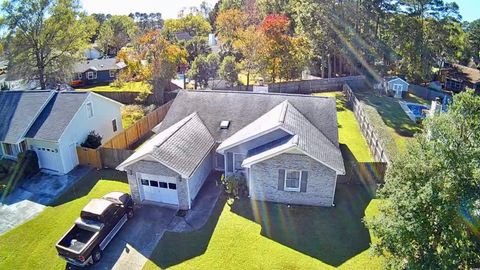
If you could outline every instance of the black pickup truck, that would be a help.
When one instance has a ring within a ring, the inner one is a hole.
[[[109,243],[122,227],[128,219],[132,218],[134,214],[133,201],[129,194],[120,192],[112,192],[99,199],[93,199],[84,207],[72,228],[57,242],[56,247],[59,256],[65,259],[68,263],[82,267],[93,264],[99,261],[102,256],[102,252]]]

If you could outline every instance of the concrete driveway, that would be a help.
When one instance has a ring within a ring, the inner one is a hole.
[[[147,261],[149,257],[162,237],[168,225],[173,219],[177,211],[176,209],[164,207],[160,207],[155,205],[143,205],[136,209],[134,218],[128,221],[124,226],[120,232],[112,241],[103,252],[103,257],[99,263],[89,268],[92,269],[103,269],[107,270],[112,269],[141,269]]]
[[[92,169],[91,167],[79,166],[68,174],[59,176],[43,173],[39,173],[31,178],[27,179],[2,201],[0,201],[0,235],[32,219],[42,212],[47,206],[53,203],[58,197],[75,183],[88,174]]]

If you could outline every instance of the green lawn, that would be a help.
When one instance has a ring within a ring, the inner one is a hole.
[[[100,86],[96,86],[81,88],[77,90],[85,90],[99,92],[116,92],[114,91],[123,92],[140,92],[151,91],[152,88],[150,84],[143,82],[127,82],[121,87],[115,87],[110,85]]]
[[[391,97],[374,95],[372,92],[366,91],[364,92],[356,92],[355,95],[361,100],[372,107],[378,112],[395,142],[398,151],[402,152],[406,150],[406,146],[413,137],[414,134],[421,131],[421,127],[417,124],[411,121],[410,119],[401,107],[397,99]],[[421,103],[427,102],[415,96],[410,96],[407,101]]]
[[[231,205],[222,200],[217,205],[207,224],[200,230],[189,233],[166,233],[145,266],[146,270],[162,268],[183,269],[328,269],[334,268],[347,269],[383,269],[383,258],[371,256],[370,244],[373,238],[362,222],[364,217],[371,218],[377,213],[378,200],[372,200],[374,193],[373,189],[359,185],[348,185],[338,184],[335,208],[301,207],[290,207],[280,204],[260,202],[253,203],[248,200],[239,200]],[[331,92],[324,95],[337,97],[337,104],[340,138],[343,147],[351,152],[357,160],[365,162],[372,161],[368,148],[352,112],[345,107],[345,101],[340,92]]]
[[[32,220],[1,236],[0,237],[0,269],[65,269],[66,263],[56,255],[55,244],[72,225],[82,209],[88,202],[91,198],[98,198],[112,191],[130,191],[124,175],[120,173],[111,171],[95,171],[90,174],[69,191],[66,195],[59,199],[55,205],[47,207],[39,216]],[[98,180],[100,179],[113,179],[111,180]]]
[[[327,92],[325,93],[319,93],[314,95],[319,96],[336,97],[337,101],[337,115],[339,130],[339,141],[345,156],[346,152],[351,153],[355,159],[359,162],[369,162],[374,161],[372,157],[365,139],[361,133],[359,125],[354,115],[353,111],[346,106],[346,100],[342,92]]]
[[[291,207],[281,204],[254,202],[247,200],[237,200],[231,206],[221,199],[209,221],[202,229],[189,233],[166,233],[145,266],[145,270],[162,268],[181,269],[328,269],[336,268],[343,269],[383,269],[383,258],[372,256],[370,251],[371,235],[362,221],[364,216],[370,218],[376,214],[378,201],[372,199],[373,194],[361,185],[346,185],[338,184],[336,196],[337,204],[335,208],[304,207],[295,206]]]

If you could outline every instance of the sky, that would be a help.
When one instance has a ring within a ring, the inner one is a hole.
[[[161,12],[164,19],[172,18],[176,18],[179,11],[185,7],[199,6],[203,0],[80,0],[84,8],[89,14],[94,13],[107,13],[117,15],[127,15],[135,12],[152,13]],[[472,21],[480,18],[480,0],[445,0],[451,2],[455,1],[459,6],[463,20]],[[217,0],[206,0],[213,7]]]
[[[162,18],[167,19],[172,18],[176,18],[178,13],[182,8],[196,6],[198,7],[203,0],[81,0],[82,6],[89,14],[96,13],[106,13],[114,15],[126,15],[137,12],[146,13],[155,13],[159,12],[162,14]],[[218,0],[205,0],[213,7]]]

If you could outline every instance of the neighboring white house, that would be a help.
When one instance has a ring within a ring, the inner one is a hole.
[[[397,98],[401,98],[408,92],[409,84],[408,82],[401,78],[396,76],[392,77],[385,77],[383,83],[382,82],[382,87],[387,94],[390,90],[394,93],[394,97]]]
[[[38,156],[40,168],[48,172],[66,174],[79,164],[76,149],[80,144],[84,142],[90,132],[94,131],[102,136],[103,141],[107,141],[123,130],[121,119],[121,110],[122,104],[94,93],[88,92],[27,91],[5,91],[0,93],[0,113],[7,120],[0,123],[0,158],[16,159],[19,153],[29,150],[35,151]]]

